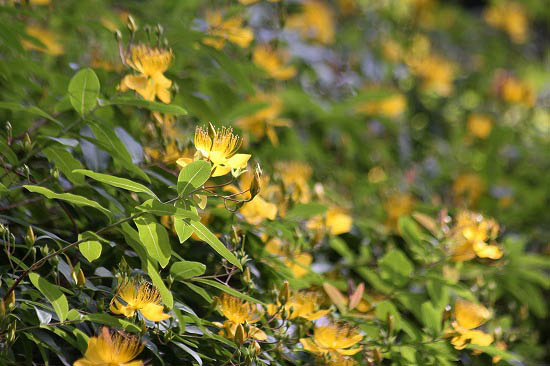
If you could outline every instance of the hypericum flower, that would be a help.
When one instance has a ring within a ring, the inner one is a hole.
[[[403,95],[399,94],[395,94],[393,95],[382,99],[376,100],[372,100],[357,106],[356,111],[359,113],[364,113],[368,115],[378,115],[390,118],[394,118],[400,116],[405,110],[407,106],[407,100]]]
[[[44,47],[37,44],[28,40],[23,40],[22,43],[23,48],[30,50],[35,50],[54,56],[58,56],[64,53],[63,45],[59,43],[57,34],[38,26],[28,25],[25,30],[28,35],[39,40],[44,46]]]
[[[316,216],[307,221],[306,225],[308,229],[318,231],[322,231],[325,227],[331,235],[338,235],[349,232],[351,229],[353,224],[353,220],[351,216],[344,209],[336,207],[332,207],[327,210],[324,216]]]
[[[535,104],[536,100],[536,94],[531,86],[514,76],[504,71],[500,71],[496,73],[493,83],[493,88],[498,96],[507,103],[514,104],[519,104],[529,108]]]
[[[319,319],[330,313],[331,309],[326,309],[320,310],[321,296],[318,292],[312,291],[297,291],[289,297],[284,305],[282,305],[278,302],[277,304],[269,304],[267,310],[270,315],[272,315],[276,313],[278,309],[282,307],[285,311],[287,315],[287,319],[294,319],[300,317],[312,321]]]
[[[116,294],[111,301],[110,306],[110,310],[116,314],[121,314],[127,317],[133,317],[136,311],[140,312],[146,319],[155,322],[165,320],[172,316],[163,312],[164,308],[162,304],[161,296],[157,288],[144,281],[138,281],[131,279],[126,279],[119,284]],[[120,298],[123,302],[119,301]]]
[[[169,104],[171,101],[171,95],[169,89],[172,85],[172,81],[166,78],[163,73],[168,69],[173,57],[171,49],[152,48],[143,44],[131,46],[130,55],[125,58],[125,62],[132,68],[141,74],[135,75],[126,75],[118,86],[118,90],[125,91],[129,89],[134,90],[141,95],[144,99],[152,101],[157,98],[164,103]]]
[[[281,177],[285,189],[285,193],[289,194],[293,201],[303,203],[308,203],[311,199],[311,192],[309,186],[309,182],[312,175],[312,168],[305,163],[296,161],[288,161],[286,162],[282,162],[276,163],[275,168]]]
[[[288,60],[288,55],[267,45],[259,45],[254,48],[253,55],[253,62],[267,72],[272,78],[279,80],[288,80],[296,75],[296,68],[293,66],[285,66]]]
[[[528,37],[528,18],[523,6],[519,3],[515,2],[502,2],[498,2],[498,3],[485,9],[483,14],[485,19],[490,25],[507,33],[514,43],[524,43]]]
[[[236,44],[242,48],[246,48],[254,38],[254,34],[251,28],[243,27],[243,19],[239,16],[234,16],[224,20],[221,11],[216,10],[214,11],[208,11],[205,17],[209,27],[207,33],[213,37],[208,37],[203,40],[204,43],[217,49],[221,49],[225,44],[226,40]]]
[[[261,0],[239,0],[239,4],[240,3],[244,5],[248,5],[253,4]],[[268,2],[275,3],[279,2],[281,0],[267,0]]]
[[[457,204],[461,205],[463,204],[469,207],[476,205],[481,197],[485,190],[485,184],[483,180],[479,175],[471,173],[467,173],[461,175],[457,177],[454,183],[452,188]]]
[[[492,124],[493,124],[492,120],[489,116],[481,114],[473,113],[475,114],[470,115],[467,122],[467,128],[470,135],[482,139],[486,139],[490,135],[492,128]]]
[[[384,204],[384,208],[386,212],[387,216],[386,221],[386,227],[392,229],[397,229],[398,221],[400,217],[405,216],[412,212],[415,202],[413,197],[408,193],[399,193],[391,196]]]
[[[307,0],[303,5],[301,13],[289,17],[286,24],[290,28],[298,31],[304,38],[313,39],[321,43],[328,44],[334,41],[335,28],[332,10],[326,5],[320,1],[314,0]]]
[[[253,338],[260,341],[268,339],[265,333],[257,327],[250,325],[260,320],[262,313],[258,308],[258,306],[236,297],[224,293],[219,298],[219,308],[223,315],[228,319],[223,324],[219,323],[213,323],[218,327],[222,328],[219,333],[221,335],[231,339],[235,338],[237,326],[248,325],[248,333],[245,330],[244,339]]]
[[[144,362],[140,360],[131,361],[143,350],[144,346],[137,337],[130,336],[120,332],[111,332],[104,326],[99,336],[89,338],[87,349],[83,357],[73,363],[74,366],[143,366]]]
[[[455,348],[460,350],[465,348],[467,343],[483,346],[489,346],[493,341],[493,336],[480,330],[473,330],[480,326],[490,318],[491,314],[488,309],[481,305],[475,304],[475,303],[458,299],[455,304],[455,321],[451,324],[457,334],[457,335],[452,338],[451,342]]]
[[[451,239],[452,243],[451,256],[454,261],[466,261],[478,257],[483,258],[498,259],[502,257],[503,253],[499,246],[495,244],[488,244],[489,241],[493,241],[498,236],[499,227],[496,221],[492,219],[487,219],[478,213],[467,211],[461,211],[458,215],[456,223],[451,232]]]
[[[182,157],[176,144],[175,141],[170,141],[163,151],[153,148],[149,147],[145,147],[145,151],[153,160],[157,161],[161,161],[167,164],[172,164]]]
[[[414,57],[407,60],[407,62],[413,73],[422,79],[422,88],[428,91],[437,93],[442,96],[449,96],[454,90],[453,82],[455,70],[454,65],[446,59],[436,54],[430,54],[423,57]]]
[[[345,355],[353,355],[361,351],[361,347],[350,348],[359,342],[363,339],[363,335],[360,334],[358,330],[345,323],[329,323],[329,324],[318,327],[314,329],[313,339],[309,338],[301,338],[300,341],[307,351],[318,354]]]
[[[234,135],[232,128],[223,127],[216,129],[210,123],[210,128],[205,128],[197,127],[195,131],[194,142],[195,147],[199,153],[213,164],[213,177],[221,176],[226,174],[233,170],[245,169],[251,156],[250,154],[236,154],[242,143],[242,139],[238,135]]]
[[[278,238],[271,238],[265,244],[265,250],[271,254],[281,257],[281,259],[290,270],[294,276],[294,277],[298,279],[306,275],[309,271],[309,267],[313,261],[313,257],[308,253],[302,252],[298,249],[291,250],[284,246],[283,242]],[[267,234],[262,237],[263,241],[267,240]]]
[[[287,127],[291,125],[291,121],[278,117],[283,107],[282,99],[278,96],[259,93],[249,100],[253,103],[265,103],[267,107],[257,110],[254,114],[240,118],[236,121],[236,125],[242,129],[247,131],[254,135],[256,138],[260,139],[267,135],[267,136],[273,145],[278,145],[278,139],[275,127]]]

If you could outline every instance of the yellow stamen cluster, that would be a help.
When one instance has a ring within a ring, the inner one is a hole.
[[[456,224],[452,231],[452,250],[451,254],[454,261],[466,261],[478,257],[483,258],[498,259],[502,257],[503,253],[499,246],[494,244],[489,244],[489,242],[494,241],[498,235],[499,227],[498,223],[492,219],[486,219],[480,214],[468,211],[461,211],[458,215]]]
[[[224,293],[219,297],[220,310],[222,313],[228,320],[223,323],[214,323],[221,329],[219,334],[230,339],[240,338],[239,341],[251,338],[262,341],[267,339],[267,335],[260,329],[254,326],[248,325],[248,331],[246,331],[243,325],[251,324],[260,320],[261,314],[256,305],[230,295]]]
[[[173,55],[171,50],[155,48],[151,48],[143,44],[140,44],[132,47],[130,57],[125,58],[126,63],[135,70],[145,75],[152,76],[159,73],[164,73],[168,68],[172,60]]]
[[[144,281],[128,280],[123,280],[117,289],[117,294],[111,301],[110,308],[113,313],[125,315],[127,317],[132,317],[137,310],[147,319],[151,321],[159,321],[167,319],[170,315],[163,313],[163,307],[160,293],[157,288]],[[118,300],[121,299],[125,304]]]
[[[233,134],[233,128],[222,127],[216,130],[211,124],[209,130],[201,127],[197,127],[195,132],[194,143],[197,149],[204,157],[209,158],[212,152],[217,152],[227,159],[233,156],[239,149],[242,143],[242,139],[238,136]]]
[[[105,326],[98,337],[90,337],[87,349],[84,357],[75,362],[73,366],[102,366],[106,365],[113,366],[118,366],[129,365],[132,360],[142,351],[144,347],[137,337],[130,336],[120,332],[112,333]],[[144,366],[143,361],[135,361],[131,362],[131,366]]]
[[[362,340],[363,337],[356,328],[352,327],[348,324],[344,323],[331,323],[314,329],[313,339],[300,339],[300,341],[307,351],[318,354],[341,355],[353,355],[361,351],[361,347],[350,348]]]

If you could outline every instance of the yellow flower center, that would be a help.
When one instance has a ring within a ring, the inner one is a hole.
[[[166,71],[170,64],[172,59],[172,51],[158,48],[151,48],[143,44],[141,44],[136,46],[132,47],[130,57],[126,58],[126,63],[135,70],[147,76],[153,76]]]

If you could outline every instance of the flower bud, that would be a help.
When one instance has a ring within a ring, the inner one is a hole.
[[[290,297],[290,290],[288,281],[284,281],[284,282],[278,297],[278,300],[281,305],[285,305]]]
[[[127,26],[130,32],[133,33],[137,32],[138,28],[134,19],[131,15],[128,15],[127,22]]]
[[[387,315],[388,333],[391,337],[392,332],[393,332],[395,320],[393,315],[389,313]]]
[[[241,323],[236,327],[235,334],[235,340],[238,344],[242,345],[243,344],[246,337],[244,328]]]
[[[380,365],[382,360],[382,355],[379,349],[378,348],[374,348],[373,352],[374,360],[376,363],[376,365]]]
[[[15,295],[15,291],[13,289],[8,295],[6,299],[6,301],[5,306],[6,304],[8,308],[15,306],[15,299],[16,299]]]
[[[5,303],[3,299],[4,298],[0,298],[0,320],[6,312],[6,308]]]
[[[32,226],[28,226],[27,232],[24,239],[25,239],[25,241],[28,246],[28,247],[32,247],[34,244],[35,240],[35,236],[33,231]]]
[[[8,121],[7,121],[5,126],[6,126],[7,137],[8,145],[11,145],[12,135],[12,126],[10,122]]]
[[[32,149],[32,141],[28,132],[25,132],[24,139],[24,147],[25,151],[30,152]]]
[[[252,348],[253,346],[254,352],[255,354],[259,354],[261,351],[261,349],[259,344],[255,339],[252,343]]]
[[[248,267],[246,267],[243,273],[243,282],[246,284],[250,284],[252,282],[251,279],[251,275],[250,271]]]
[[[83,272],[81,268],[80,268],[76,277],[76,281],[77,286],[81,288],[84,287],[86,280]]]

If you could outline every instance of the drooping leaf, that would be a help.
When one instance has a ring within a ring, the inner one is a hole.
[[[156,269],[154,264],[149,260],[147,266],[147,271],[153,283],[160,293],[162,298],[163,304],[169,308],[173,308],[174,305],[173,296],[170,290],[166,286],[160,275]]]
[[[242,293],[234,289],[219,282],[207,279],[201,278],[196,278],[191,281],[208,285],[214,287],[231,295],[240,298],[244,300],[263,305],[267,305],[262,301]]]
[[[206,266],[200,262],[188,261],[180,261],[175,263],[170,267],[170,273],[178,280],[183,280],[202,275],[206,271]]]
[[[172,216],[189,219],[196,220],[200,220],[199,216],[195,213],[189,210],[169,204],[165,204],[157,200],[149,199],[140,205],[135,207],[137,210],[147,212],[154,215],[163,216]]]
[[[31,282],[48,300],[52,305],[60,321],[64,321],[66,317],[69,310],[68,307],[68,302],[66,297],[59,288],[58,286],[52,284],[45,279],[36,272],[29,273],[29,278]]]
[[[204,241],[208,244],[219,254],[226,259],[232,264],[236,266],[242,270],[242,265],[231,251],[229,251],[225,245],[207,228],[200,222],[191,220],[190,224],[194,231],[200,239]]]
[[[161,266],[163,269],[167,265],[171,256],[171,248],[168,234],[164,226],[163,226],[156,221],[152,215],[143,215],[142,216],[135,218],[134,221],[138,229],[139,237],[140,241],[145,247],[149,256],[156,260]]]
[[[77,169],[72,172],[78,175],[83,175],[91,178],[97,181],[107,184],[130,191],[140,193],[145,193],[153,197],[158,199],[154,192],[145,186],[139,183],[134,182],[128,179],[118,177],[106,174],[98,173],[89,170],[81,169]]]
[[[62,148],[58,147],[49,147],[42,150],[50,162],[54,163],[57,168],[72,182],[76,184],[84,184],[84,180],[82,176],[77,174],[73,174],[73,170],[82,168],[82,164],[78,160],[73,157],[73,155],[66,150]]]

